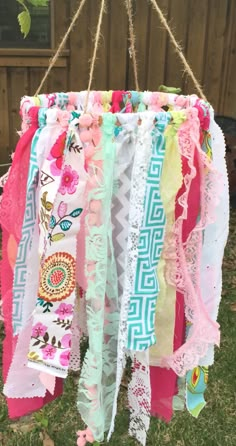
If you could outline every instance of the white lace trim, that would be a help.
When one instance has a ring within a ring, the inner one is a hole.
[[[117,373],[116,384],[116,389],[113,407],[111,426],[108,435],[108,441],[114,430],[114,424],[117,411],[117,400],[125,364],[125,358],[127,338],[127,318],[129,306],[129,299],[133,289],[133,283],[135,275],[138,253],[138,246],[141,223],[143,219],[144,205],[144,200],[146,188],[146,180],[151,154],[152,141],[151,130],[155,114],[149,114],[149,116],[143,116],[141,125],[138,129],[136,150],[134,160],[131,187],[130,201],[129,228],[124,285],[124,291],[121,303],[120,319],[118,341]]]
[[[226,162],[225,159],[225,144],[223,132],[212,117],[210,127],[210,131],[212,138],[213,166],[222,174],[223,180],[223,189],[220,201],[215,211],[216,221],[205,228],[204,239],[201,262],[201,290],[203,301],[210,317],[215,321],[217,320],[219,306],[221,298],[222,286],[222,264],[225,246],[227,241],[229,230],[229,189]],[[207,353],[200,361],[200,365],[209,366],[213,364],[214,360],[214,345],[210,344]]]
[[[132,352],[130,355],[132,359],[132,378],[128,388],[128,395],[130,410],[130,414],[129,435],[136,438],[143,446],[146,444],[146,437],[150,424],[151,402],[151,389],[150,378],[149,355],[149,349],[141,352]]]

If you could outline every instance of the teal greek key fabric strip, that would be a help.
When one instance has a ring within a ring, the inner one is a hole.
[[[18,334],[22,327],[22,322],[23,302],[25,291],[27,264],[27,254],[28,254],[33,234],[36,217],[36,193],[37,183],[38,167],[37,154],[39,137],[46,122],[46,109],[40,108],[38,116],[39,124],[39,128],[36,132],[33,138],[31,148],[30,160],[27,185],[26,204],[24,219],[22,229],[22,235],[18,249],[14,273],[13,294],[13,308],[12,321],[14,334]]]
[[[165,216],[160,194],[160,182],[163,162],[165,154],[165,138],[163,133],[171,118],[170,113],[158,113],[156,116],[156,122],[152,137],[152,154],[148,171],[145,200],[144,205],[144,218],[139,239],[138,256],[134,288],[134,292],[130,297],[130,303],[128,315],[128,335],[127,348],[135,351],[145,350],[156,342],[155,331],[155,314],[156,302],[159,290],[157,275],[157,266],[163,246],[165,223]]]

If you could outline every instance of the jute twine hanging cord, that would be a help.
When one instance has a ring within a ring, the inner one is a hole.
[[[175,50],[180,58],[186,72],[192,80],[196,89],[198,92],[201,98],[207,102],[207,99],[203,92],[202,88],[195,76],[192,70],[183,53],[180,45],[177,41],[161,9],[158,5],[156,0],[149,0],[152,4],[154,9],[157,13],[159,17],[161,22],[169,35],[171,43],[172,43]]]
[[[136,55],[135,41],[136,39],[134,30],[133,19],[132,0],[124,0],[127,12],[129,23],[129,29],[130,51],[130,55],[132,59],[133,65],[135,83],[135,87],[137,91],[139,91],[138,74],[138,67]]]
[[[90,66],[89,81],[88,85],[86,98],[85,103],[85,113],[86,113],[88,105],[89,98],[89,94],[91,89],[93,78],[94,71],[97,53],[98,48],[101,36],[101,28],[103,16],[105,12],[105,0],[101,0],[101,6],[98,21],[95,38],[94,47],[93,53]]]
[[[195,87],[201,98],[207,102],[207,99],[203,92],[202,88],[195,76],[183,53],[180,45],[177,41],[163,13],[156,0],[149,0],[159,17],[161,22],[166,30],[175,49],[184,67],[185,71],[193,81]],[[35,94],[36,97],[40,92],[46,80],[57,61],[73,28],[81,12],[86,0],[81,0],[81,1],[73,17],[70,25],[59,45],[54,56],[50,61],[49,66]],[[85,110],[87,110],[89,95],[92,83],[96,59],[97,52],[101,35],[101,28],[103,15],[105,11],[105,0],[101,0],[101,5],[95,38],[94,48],[90,66],[89,80],[86,100],[85,101]],[[130,46],[130,51],[132,55],[136,89],[139,90],[138,79],[138,72],[135,45],[135,36],[132,18],[132,9],[131,0],[124,0],[127,11],[129,22]]]
[[[45,73],[45,74],[34,96],[37,96],[40,92],[42,88],[52,69],[56,63],[62,52],[70,34],[79,16],[82,11],[84,5],[87,0],[82,0],[79,4],[78,8],[75,12],[71,22],[56,51],[54,56],[50,59],[49,66]]]

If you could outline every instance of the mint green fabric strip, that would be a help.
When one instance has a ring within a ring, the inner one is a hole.
[[[85,357],[80,379],[77,406],[84,421],[91,430],[96,441],[101,442],[104,438],[104,432],[109,428],[115,389],[116,359],[117,350],[118,312],[117,304],[118,300],[116,268],[111,240],[111,203],[113,184],[113,176],[115,157],[115,149],[113,139],[116,117],[110,113],[103,115],[102,138],[100,145],[100,150],[96,150],[94,157],[90,162],[90,167],[96,158],[95,166],[101,160],[100,167],[94,167],[97,178],[97,183],[89,192],[89,202],[96,201],[101,205],[101,225],[89,225],[89,218],[86,222],[89,229],[89,234],[86,239],[86,261],[95,264],[95,270],[90,271],[88,267],[86,272],[88,284],[86,295],[87,322],[89,338],[89,347]]]

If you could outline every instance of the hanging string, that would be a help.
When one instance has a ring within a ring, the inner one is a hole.
[[[171,41],[174,47],[182,62],[185,69],[185,72],[189,75],[193,82],[195,87],[199,94],[201,98],[207,102],[207,99],[204,94],[201,86],[195,76],[182,51],[182,49],[180,45],[176,40],[174,35],[171,30],[165,17],[162,11],[158,5],[156,0],[150,0],[154,8],[158,14],[162,24],[163,24],[169,35]]]
[[[56,63],[62,51],[71,32],[79,16],[86,1],[87,0],[81,0],[81,1],[73,17],[69,27],[67,31],[62,39],[54,56],[50,59],[49,64],[49,66],[45,73],[45,74],[34,96],[37,96],[40,92],[42,88],[52,69]]]
[[[98,22],[96,31],[94,47],[93,54],[91,61],[90,67],[89,80],[87,92],[85,102],[85,106],[84,108],[86,113],[88,105],[89,97],[90,92],[93,79],[94,70],[98,47],[101,36],[101,27],[102,23],[103,15],[105,12],[105,0],[101,0],[101,5]]]
[[[194,85],[200,96],[206,101],[208,101],[204,94],[201,86],[195,76],[182,51],[181,47],[175,38],[162,11],[158,5],[156,0],[150,0],[161,21],[168,33],[171,41],[184,66],[186,72],[192,80]],[[86,0],[81,0],[81,1],[72,19],[70,26],[62,39],[54,56],[50,59],[49,66],[35,94],[36,97],[40,92],[53,67],[56,63],[74,26],[81,12]],[[125,2],[129,20],[130,46],[130,51],[132,55],[134,71],[135,83],[137,91],[139,91],[137,62],[136,58],[135,41],[135,36],[132,18],[132,7],[131,0],[124,0]],[[101,0],[101,6],[95,40],[95,45],[90,67],[90,71],[88,89],[85,105],[85,110],[87,109],[89,94],[91,88],[98,46],[101,35],[101,27],[103,15],[105,11],[105,0]]]
[[[131,59],[132,57],[134,74],[135,84],[136,91],[139,91],[138,74],[138,67],[137,63],[136,54],[135,44],[136,38],[134,30],[133,19],[132,0],[124,0],[128,16],[129,24],[129,33],[130,49],[129,47],[130,55]]]

